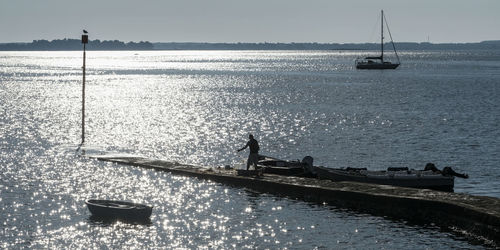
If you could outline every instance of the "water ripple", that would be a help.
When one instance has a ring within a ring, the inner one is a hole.
[[[264,154],[290,159],[313,155],[316,164],[334,167],[365,167],[381,169],[391,166],[423,167],[428,161],[440,166],[453,165],[457,171],[468,172],[472,179],[456,181],[456,191],[500,197],[498,178],[498,116],[493,115],[498,108],[498,53],[428,52],[403,52],[406,63],[395,72],[353,71],[352,61],[361,52],[245,51],[172,51],[136,52],[92,52],[88,53],[86,144],[81,148],[90,154],[109,151],[208,166],[241,164],[246,156],[235,151],[246,143],[247,133],[255,133]],[[482,248],[455,235],[432,226],[426,227],[348,211],[338,208],[307,203],[160,172],[90,160],[76,154],[81,134],[81,54],[76,52],[0,52],[0,211],[1,215],[0,249],[27,248],[293,248],[454,248],[459,245],[468,248]],[[83,202],[89,198],[116,199],[152,204],[154,208],[151,221],[144,223],[94,220]],[[473,69],[464,59],[475,61]]]

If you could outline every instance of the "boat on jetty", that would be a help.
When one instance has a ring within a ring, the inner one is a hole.
[[[381,52],[380,56],[374,56],[356,59],[355,63],[357,69],[396,69],[400,64],[399,58],[396,49],[386,20],[387,29],[389,33],[391,39],[391,43],[398,62],[397,63],[393,63],[384,59],[384,22],[385,18],[383,10],[381,12],[381,44],[380,49],[381,47]]]
[[[102,200],[90,199],[85,202],[89,210],[92,214],[94,216],[102,218],[117,218],[129,220],[146,220],[151,216],[152,212],[152,206],[141,204],[123,201],[111,200]]]
[[[259,177],[263,176],[263,169],[261,168],[262,169],[253,170],[237,169],[236,171],[238,176],[255,177]]]
[[[289,161],[267,156],[260,155],[257,168],[261,168],[264,173],[268,173],[282,175],[291,176],[312,177],[316,177],[313,171],[313,157],[309,156],[304,157],[302,161],[296,160]]]
[[[454,180],[455,176],[463,178],[468,178],[467,174],[458,174],[449,167],[445,167],[442,171],[436,169],[433,163],[429,163],[424,170],[417,170],[405,168],[388,168],[388,170],[376,171],[368,170],[365,168],[348,168],[338,169],[322,167],[314,167],[319,179],[328,179],[334,181],[349,181],[387,185],[416,188],[421,188],[452,192],[454,188]]]

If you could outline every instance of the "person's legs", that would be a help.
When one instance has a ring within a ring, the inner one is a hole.
[[[252,161],[251,154],[250,154],[247,160],[247,165],[246,170],[249,170],[249,168],[252,163]]]
[[[257,169],[258,159],[258,154],[250,154],[249,159],[250,162],[249,165],[253,165],[255,170]]]

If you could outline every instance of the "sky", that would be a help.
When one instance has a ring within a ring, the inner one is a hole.
[[[119,0],[0,0],[0,43],[15,42],[28,42],[41,39],[49,40],[67,38],[79,39],[83,29],[89,30],[89,39],[130,41],[171,42],[283,42],[354,43],[377,42],[379,38],[380,22],[380,9],[384,10],[393,37],[395,42],[425,42],[429,41],[433,43],[478,42],[486,40],[500,40],[500,0],[310,0]]]

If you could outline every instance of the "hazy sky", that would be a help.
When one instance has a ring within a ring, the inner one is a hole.
[[[173,42],[300,42],[343,43],[375,42],[378,38],[379,26],[376,26],[380,10],[384,9],[395,42],[415,41],[446,42],[476,42],[486,40],[500,40],[500,0],[328,0],[134,0],[0,0],[0,43],[11,42],[29,42],[36,39],[79,38],[83,27],[90,32],[90,39],[132,41]]]

